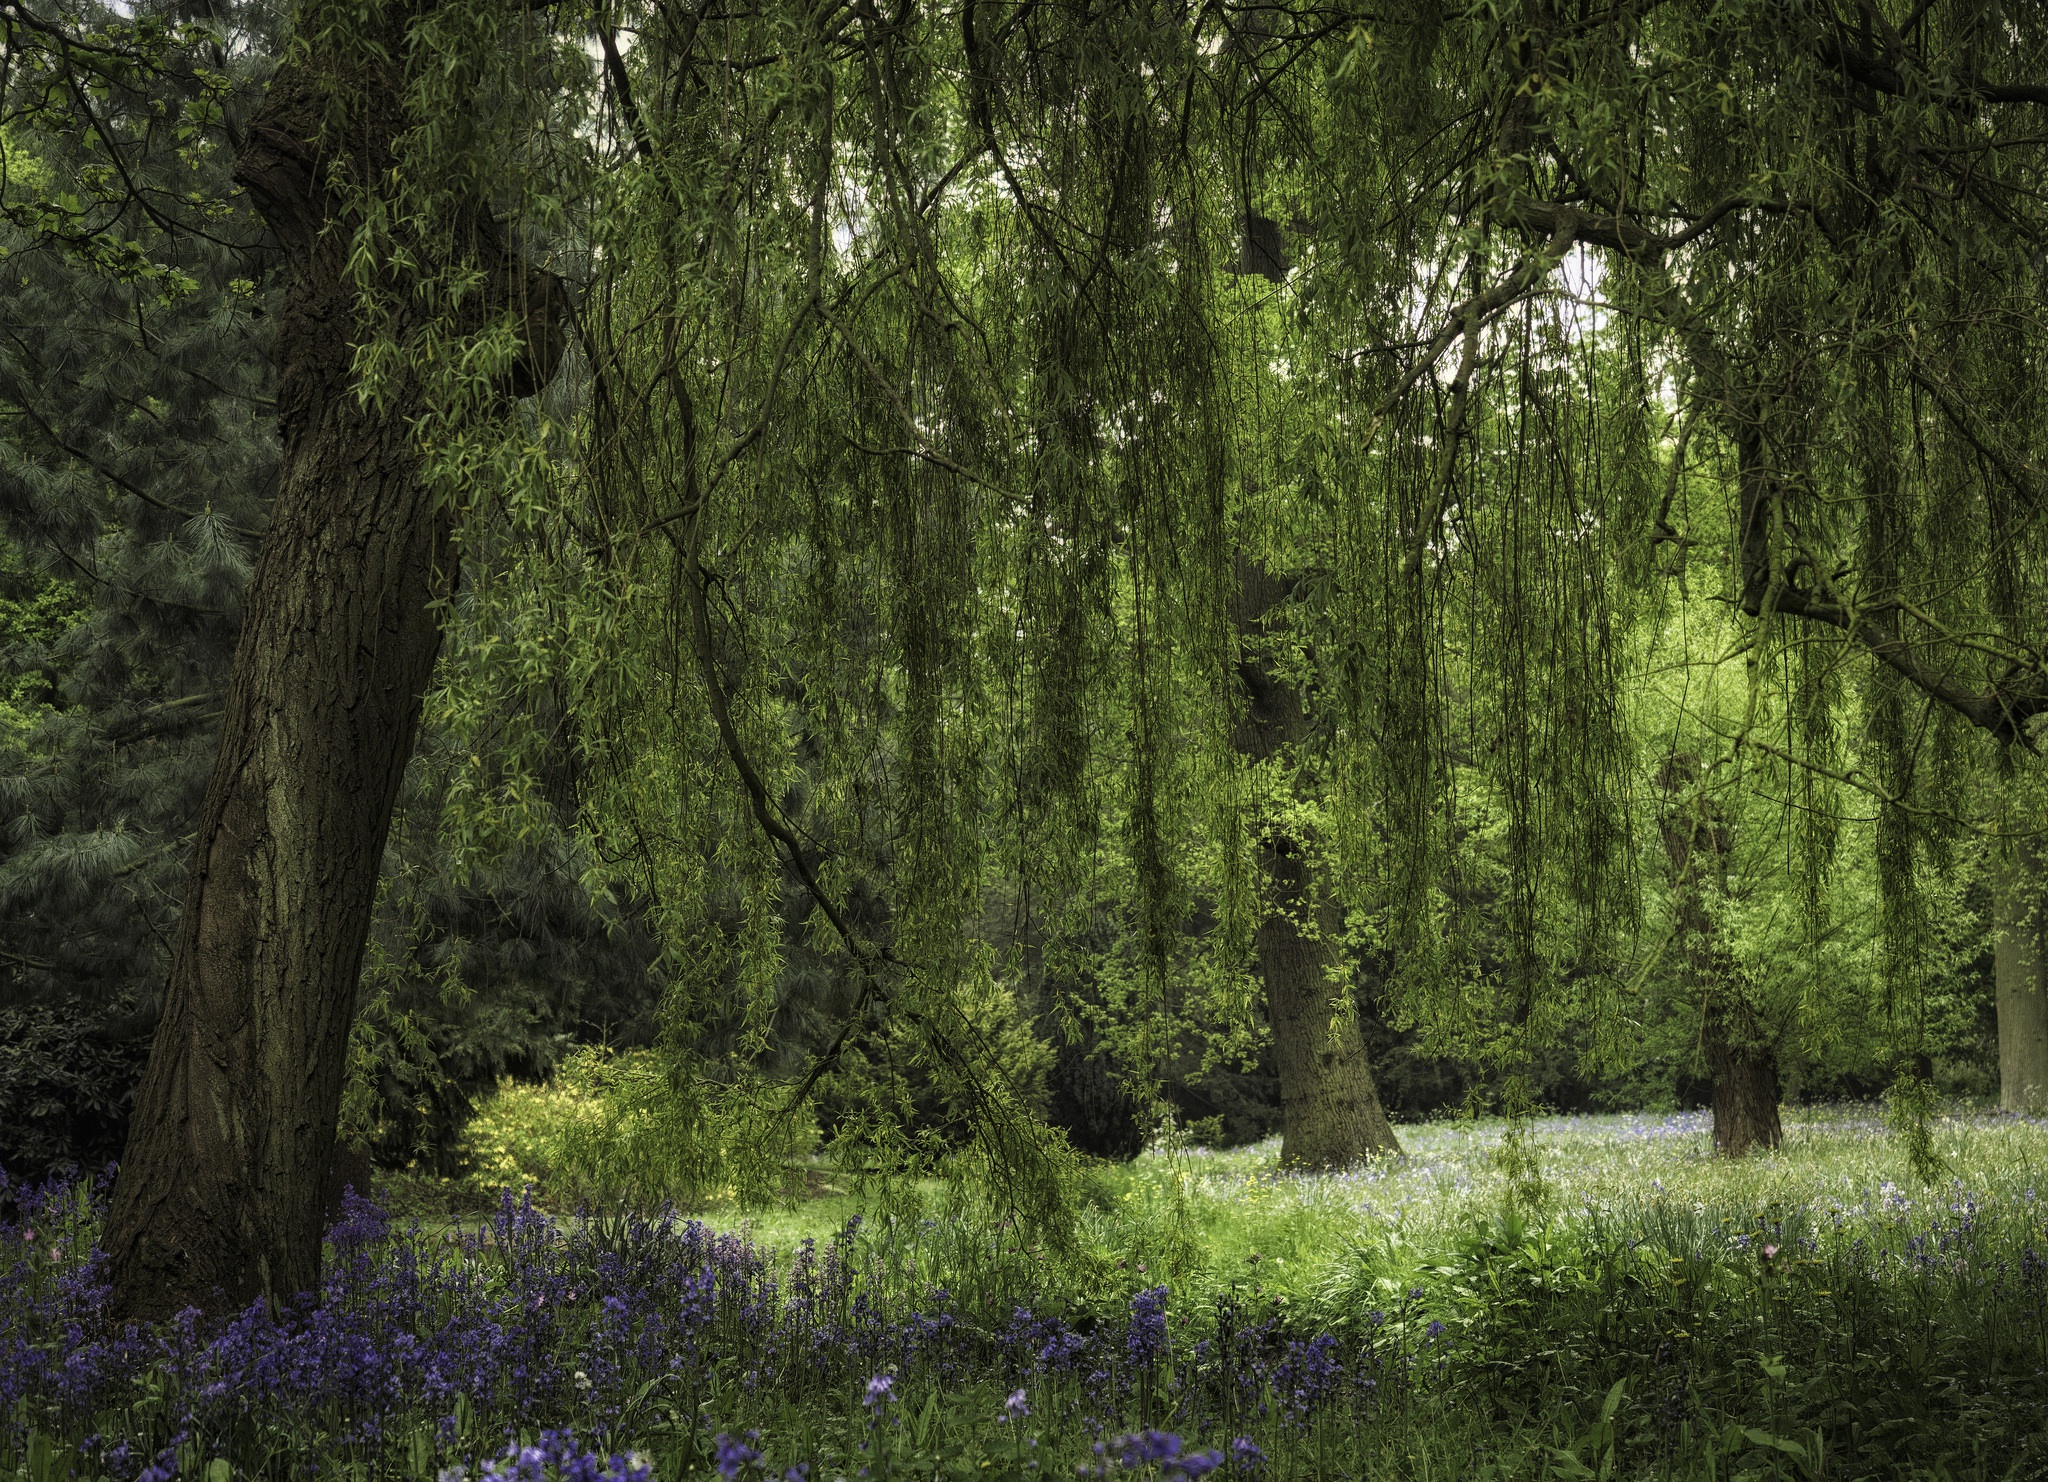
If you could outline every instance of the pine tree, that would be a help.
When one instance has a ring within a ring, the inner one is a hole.
[[[1,659],[22,720],[0,754],[0,981],[14,1054],[0,1126],[0,1160],[19,1173],[53,1162],[104,1162],[117,1153],[184,893],[192,819],[212,761],[223,681],[238,633],[241,601],[277,469],[267,353],[270,256],[249,213],[232,205],[219,131],[180,144],[174,127],[210,113],[236,120],[265,69],[260,44],[225,57],[208,38],[194,38],[142,88],[118,91],[95,127],[50,114],[33,49],[9,76],[6,209],[0,241],[0,535],[22,582],[62,600],[62,620],[11,634]],[[110,140],[131,178],[118,180]]]

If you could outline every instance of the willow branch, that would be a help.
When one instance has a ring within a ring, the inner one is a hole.
[[[1480,334],[1478,311],[1468,299],[1459,364],[1452,383],[1450,409],[1441,432],[1442,444],[1427,506],[1417,523],[1401,576],[1405,582],[1419,574],[1430,541],[1434,538],[1448,503],[1465,428],[1471,380],[1476,366]]]
[[[1369,449],[1383,425],[1417,384],[1430,373],[1461,335],[1476,335],[1477,330],[1520,299],[1557,265],[1573,242],[1579,224],[1575,207],[1556,207],[1561,214],[1544,248],[1525,258],[1498,283],[1451,308],[1447,323],[1387,396],[1365,432],[1360,452]]]
[[[1694,543],[1690,537],[1680,535],[1670,522],[1671,511],[1682,481],[1687,450],[1694,423],[1695,413],[1688,407],[1681,411],[1678,432],[1658,512],[1652,527],[1652,545],[1667,543],[1677,546],[1682,561],[1685,551]]]
[[[1967,111],[1973,102],[2048,106],[2048,84],[2030,81],[1996,82],[1985,79],[1971,69],[1950,77],[1955,92],[1943,98],[1919,66],[1917,57],[1901,44],[1891,49],[1896,60],[1882,59],[1857,50],[1838,38],[1823,42],[1818,50],[1821,61],[1848,79],[1881,93],[1893,96],[1905,95],[1913,84],[1911,74],[1918,73],[1918,84],[1954,111]]]
[[[881,994],[878,967],[895,961],[886,948],[868,944],[859,938],[812,868],[801,840],[778,816],[764,781],[740,739],[720,672],[706,594],[710,580],[701,560],[703,499],[697,486],[694,405],[671,353],[664,370],[682,422],[686,520],[664,529],[685,569],[683,585],[691,626],[693,656],[706,690],[721,745],[743,784],[752,814],[766,836],[782,848],[803,887],[862,970],[864,983],[832,1043],[815,1060],[784,1106],[783,1115],[792,1114],[839,1057],[870,1004]]]
[[[1785,572],[1771,570],[1761,443],[1752,414],[1735,387],[1724,352],[1685,301],[1663,265],[1664,255],[1740,205],[1731,198],[1680,233],[1667,236],[1651,232],[1620,216],[1586,217],[1574,207],[1526,200],[1515,203],[1509,214],[1527,230],[1549,230],[1552,249],[1567,228],[1577,242],[1601,246],[1636,260],[1651,270],[1652,294],[1666,328],[1682,337],[1692,364],[1706,379],[1735,431],[1744,482],[1739,512],[1740,609],[1754,619],[1782,614],[1836,629],[1915,688],[2004,743],[2032,746],[2025,733],[2028,720],[2048,712],[2048,677],[2035,673],[2024,682],[1972,688],[1924,662],[1901,631],[1873,611],[1796,586]],[[1791,209],[1783,203],[1760,203],[1761,209]]]
[[[2005,480],[2022,500],[2031,507],[2040,508],[2042,500],[2029,470],[2016,464],[1981,435],[1975,419],[1966,408],[1952,399],[1946,387],[1928,371],[1918,355],[1911,360],[1911,373],[1914,380],[1931,394],[1951,424]]]
[[[1874,658],[1927,695],[2001,741],[2031,746],[2024,732],[2030,718],[2048,712],[2048,688],[2037,675],[2029,685],[1978,690],[1956,683],[1951,676],[1923,662],[1901,632],[1878,616],[1819,597],[1780,578],[1768,584],[1753,611],[1745,600],[1745,609],[1752,617],[1780,613],[1838,629]]]
[[[655,148],[645,120],[639,112],[634,99],[628,73],[617,47],[615,30],[608,26],[600,29],[599,36],[607,78],[616,96],[621,113],[625,116],[636,150],[643,159],[653,160]]]
[[[1574,205],[1518,196],[1508,207],[1507,218],[1531,233],[1548,234],[1554,243],[1561,234],[1567,246],[1575,243],[1600,247],[1635,260],[1656,260],[1691,243],[1739,211],[1746,209],[1780,215],[1797,209],[1796,203],[1781,197],[1759,200],[1744,192],[1719,200],[1680,231],[1669,233],[1652,231],[1628,215],[1617,212],[1605,214],[1589,213]],[[1555,248],[1560,258],[1564,249]]]

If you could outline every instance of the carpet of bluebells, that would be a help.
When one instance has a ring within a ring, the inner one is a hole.
[[[955,1219],[850,1220],[836,1235],[779,1252],[675,1216],[556,1219],[507,1194],[493,1218],[470,1231],[398,1223],[356,1198],[333,1229],[324,1292],[289,1311],[116,1329],[104,1320],[103,1262],[92,1246],[105,1182],[0,1189],[0,1477],[227,1481],[240,1474],[648,1482],[658,1479],[1061,1478],[2048,1477],[2048,1204],[2025,1188],[1882,1191],[1853,1211],[1729,1214],[1651,1201],[1630,1211],[1495,1212],[1429,1249],[1360,1243],[1353,1268],[1315,1300],[1274,1296],[1254,1261],[1187,1271],[1171,1286],[1140,1260],[1063,1264],[1004,1228]]]

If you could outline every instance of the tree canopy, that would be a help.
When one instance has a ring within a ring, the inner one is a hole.
[[[867,1171],[952,1165],[1056,1227],[1064,1150],[1036,1118],[1038,1061],[1016,1052],[1016,985],[1035,970],[1052,1020],[1142,1096],[1177,1062],[1230,1063],[1270,1024],[1301,1160],[1338,1160],[1392,1144],[1384,1123],[1328,1141],[1309,1122],[1378,1117],[1361,1014],[1483,1062],[1526,1107],[1528,1066],[1562,1041],[1611,1066],[1641,1053],[1645,993],[1687,1006],[1736,1150],[1776,1138],[1777,1046],[1794,1022],[1852,1032],[1911,1088],[1946,1019],[1980,863],[2011,941],[2038,933],[2036,717],[2046,710],[2036,429],[2047,60],[2040,16],[1978,2],[1436,6],[964,4],[301,5],[259,108],[238,114],[225,78],[269,43],[228,14],[124,17],[15,0],[0,15],[13,140],[83,109],[85,164],[9,142],[11,230],[102,284],[145,284],[163,314],[234,311],[187,266],[235,211],[217,178],[170,205],[144,175],[163,79],[178,79],[189,169],[236,167],[276,261],[281,471],[208,792],[145,1105],[197,1127],[205,1057],[263,1068],[277,1035],[341,1055],[401,774],[423,709],[439,757],[437,845],[457,881],[569,828],[589,898],[646,925],[666,980],[659,1067],[619,1082],[613,1130],[635,1177],[768,1192],[827,1104],[842,1161]],[[2001,954],[2000,1031],[2014,1030],[2007,1099],[2033,1106],[2048,1078],[2039,945]],[[147,498],[7,389],[48,480]],[[289,1183],[326,1156],[343,1074],[335,1062],[285,1150],[226,1138]],[[115,1202],[116,1260],[178,1266],[149,1222],[170,1185],[138,1173]],[[214,1028],[231,958],[275,1028]],[[793,959],[831,964],[794,1042],[787,988]],[[141,1161],[215,1157],[191,1131],[166,1132]]]

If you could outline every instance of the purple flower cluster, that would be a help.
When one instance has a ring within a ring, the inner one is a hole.
[[[1184,1451],[1182,1439],[1178,1434],[1156,1430],[1118,1435],[1113,1441],[1096,1443],[1093,1448],[1097,1460],[1092,1465],[1084,1463],[1076,1469],[1080,1477],[1107,1478],[1118,1470],[1168,1477],[1198,1479],[1223,1464],[1223,1454],[1216,1450]]]
[[[730,1482],[752,1468],[757,1468],[761,1461],[761,1454],[756,1448],[722,1432],[716,1437],[714,1445],[714,1463],[721,1476]],[[749,1433],[748,1440],[759,1440],[758,1433]]]
[[[1274,1370],[1274,1383],[1284,1415],[1298,1427],[1305,1428],[1315,1416],[1336,1394],[1343,1375],[1342,1366],[1336,1355],[1337,1343],[1333,1336],[1323,1334],[1309,1340],[1289,1340],[1284,1356]]]
[[[1166,1315],[1168,1288],[1160,1285],[1138,1293],[1131,1299],[1129,1321],[1125,1343],[1125,1358],[1134,1370],[1156,1365],[1166,1357],[1168,1342]]]
[[[822,1247],[806,1242],[782,1275],[747,1241],[673,1218],[560,1221],[507,1194],[489,1222],[473,1232],[430,1235],[351,1195],[329,1237],[331,1254],[322,1289],[275,1313],[258,1304],[221,1321],[188,1311],[161,1327],[105,1333],[103,1259],[91,1248],[101,1188],[8,1189],[16,1220],[0,1228],[0,1400],[16,1441],[32,1430],[79,1436],[99,1413],[125,1408],[143,1387],[169,1398],[148,1423],[94,1453],[109,1476],[172,1475],[194,1454],[252,1468],[313,1449],[339,1460],[376,1458],[401,1448],[462,1476],[583,1476],[594,1465],[555,1429],[477,1469],[470,1449],[495,1426],[526,1432],[570,1422],[599,1437],[630,1441],[658,1403],[671,1416],[695,1417],[714,1396],[769,1390],[798,1400],[852,1395],[876,1418],[902,1395],[901,1386],[1000,1375],[1087,1375],[1098,1425],[1127,1426],[1168,1411],[1199,1421],[1201,1389],[1173,1382],[1183,1404],[1166,1396],[1172,1354],[1164,1285],[1137,1291],[1120,1322],[1081,1312],[1038,1319],[1021,1306],[996,1333],[935,1286],[914,1303],[888,1302],[887,1239],[863,1251],[858,1220]],[[745,1440],[706,1443],[726,1475],[765,1465]],[[1031,1413],[1019,1386],[1004,1412],[1013,1421]]]
[[[633,1482],[615,1451],[654,1429],[695,1434],[697,1454],[727,1478],[805,1475],[769,1464],[757,1432],[716,1433],[707,1420],[761,1392],[852,1409],[879,1445],[895,1445],[905,1388],[1007,1379],[1004,1426],[1032,1416],[1026,1383],[1054,1379],[1072,1396],[1056,1409],[1057,1423],[1103,1436],[1102,1467],[1197,1478],[1224,1461],[1221,1451],[1181,1448],[1178,1433],[1221,1438],[1274,1417],[1300,1430],[1346,1399],[1361,1417],[1373,1406],[1392,1350],[1370,1338],[1355,1355],[1328,1335],[1302,1340],[1283,1333],[1277,1305],[1249,1318],[1227,1299],[1202,1343],[1175,1345],[1166,1285],[1138,1289],[1121,1312],[1060,1303],[1049,1316],[1015,1305],[1004,1325],[894,1264],[902,1243],[891,1233],[866,1241],[858,1219],[825,1243],[804,1243],[781,1272],[747,1241],[675,1217],[559,1220],[508,1194],[483,1228],[445,1235],[396,1225],[372,1203],[350,1196],[332,1232],[323,1290],[275,1314],[258,1305],[216,1322],[189,1311],[162,1327],[105,1333],[102,1260],[91,1248],[101,1189],[9,1190],[18,1220],[0,1228],[0,1390],[14,1442],[32,1430],[77,1436],[145,1391],[164,1397],[142,1425],[88,1448],[106,1476],[160,1482],[212,1457],[255,1471],[314,1453],[344,1464],[403,1456],[452,1480]],[[1243,1435],[1229,1460],[1239,1472],[1256,1468],[1262,1453]],[[530,1438],[478,1463],[478,1445],[495,1434]],[[587,1452],[572,1443],[567,1423],[595,1439]]]
[[[466,1482],[473,1476],[477,1482],[649,1482],[653,1469],[643,1456],[603,1455],[578,1446],[572,1433],[566,1430],[543,1431],[535,1444],[511,1443],[499,1454],[475,1469],[460,1463],[440,1471],[440,1482]]]
[[[1016,1237],[996,1232],[989,1249],[927,1260],[910,1250],[930,1227],[848,1227],[777,1264],[744,1239],[672,1217],[555,1219],[508,1195],[481,1229],[444,1234],[397,1226],[370,1202],[350,1197],[334,1230],[322,1290],[274,1313],[259,1305],[218,1320],[187,1312],[162,1326],[109,1330],[103,1260],[93,1247],[103,1185],[13,1188],[0,1185],[0,1423],[0,1470],[34,1437],[70,1449],[58,1470],[128,1482],[167,1482],[222,1461],[237,1471],[286,1474],[353,1468],[464,1482],[647,1482],[649,1464],[628,1449],[657,1439],[664,1461],[753,1482],[840,1474],[821,1448],[846,1444],[845,1473],[892,1474],[944,1434],[1000,1435],[1020,1468],[1070,1464],[1093,1441],[1085,1476],[1288,1473],[1295,1455],[1444,1389],[1444,1379],[1526,1351],[1525,1334],[1439,1284],[1442,1318],[1423,1286],[1409,1287],[1386,1312],[1346,1313],[1334,1332],[1290,1328],[1272,1296],[1239,1285],[1192,1313],[1159,1284],[1109,1299],[1050,1288],[984,1257],[1016,1254]],[[2048,1330],[2048,1267],[2034,1205],[2017,1224],[1961,1198],[1853,1242],[1761,1221],[1746,1231],[1673,1230],[1680,1243],[1609,1242],[1617,1273],[1649,1269],[1657,1300],[1694,1301],[1692,1283],[1669,1283],[1661,1263],[1720,1260],[1760,1283],[1758,1250],[1772,1245],[1770,1318],[1788,1287],[1830,1301],[1906,1281],[1996,1310],[2007,1345],[2024,1350]],[[746,1429],[800,1407],[823,1418],[794,1466],[785,1436]],[[1494,1283],[1524,1280],[1514,1254],[1487,1247],[1461,1257]],[[958,1394],[969,1427],[929,1423]]]
[[[327,1451],[373,1455],[428,1424],[432,1446],[445,1455],[460,1442],[466,1422],[573,1419],[611,1433],[653,1384],[693,1407],[714,1374],[774,1372],[784,1365],[815,1370],[814,1354],[846,1346],[843,1296],[852,1273],[829,1259],[817,1293],[841,1309],[835,1320],[782,1301],[770,1265],[744,1240],[670,1218],[568,1227],[507,1194],[489,1224],[474,1232],[431,1239],[417,1228],[395,1230],[380,1209],[351,1195],[329,1237],[332,1253],[322,1290],[273,1315],[259,1303],[225,1321],[208,1322],[193,1310],[158,1328],[105,1335],[103,1259],[90,1249],[93,1190],[6,1188],[16,1218],[0,1227],[0,1408],[15,1425],[79,1434],[96,1411],[123,1403],[145,1381],[178,1404],[157,1433],[129,1438],[145,1457],[200,1436],[215,1453],[249,1465],[314,1438]],[[901,1346],[901,1334],[864,1332],[861,1347]],[[237,1441],[267,1449],[236,1454]]]
[[[1035,1369],[1062,1374],[1071,1371],[1091,1349],[1088,1336],[1074,1330],[1059,1318],[1037,1319],[1030,1308],[1019,1307],[1014,1310],[1010,1324],[1001,1333],[998,1341],[1013,1367],[1021,1371]]]

